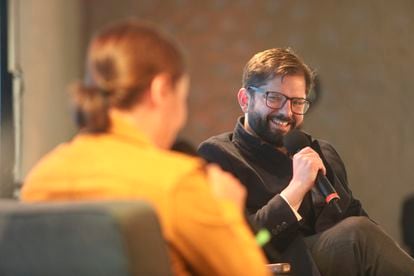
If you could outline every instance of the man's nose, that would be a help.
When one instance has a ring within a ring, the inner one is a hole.
[[[289,116],[289,117],[293,115],[293,113],[291,107],[291,103],[290,99],[286,99],[285,103],[282,106],[279,110],[279,112],[283,113],[284,115]]]

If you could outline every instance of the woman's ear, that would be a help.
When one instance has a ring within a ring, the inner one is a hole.
[[[249,99],[249,95],[247,89],[243,88],[241,88],[238,93],[238,101],[241,108],[243,112],[243,113],[247,113],[248,109]]]
[[[171,86],[171,78],[166,74],[159,74],[155,76],[151,82],[150,89],[150,98],[152,103],[157,106],[163,104],[166,99],[171,91],[172,87]]]

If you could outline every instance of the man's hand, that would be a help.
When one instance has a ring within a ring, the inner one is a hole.
[[[288,200],[291,206],[297,210],[299,207],[306,193],[314,186],[316,177],[319,170],[321,170],[325,175],[326,170],[320,157],[319,154],[309,147],[305,147],[293,156],[293,176],[289,184],[282,192],[283,196]]]
[[[207,167],[207,173],[208,179],[212,186],[213,194],[220,198],[233,201],[241,210],[244,210],[244,206],[246,195],[246,190],[236,178],[231,174],[222,170],[218,165],[210,164]]]

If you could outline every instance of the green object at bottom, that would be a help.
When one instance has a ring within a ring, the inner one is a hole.
[[[270,232],[266,229],[262,229],[258,231],[256,235],[256,241],[258,245],[262,247],[263,246],[269,242],[271,238],[271,236]]]

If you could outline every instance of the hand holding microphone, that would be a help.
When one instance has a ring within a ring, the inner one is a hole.
[[[317,170],[316,175],[314,175],[311,173],[307,173],[308,177],[315,181],[316,186],[324,197],[327,204],[333,204],[339,213],[343,213],[339,206],[337,202],[340,198],[335,189],[325,175],[325,168],[317,163],[322,162],[321,158],[315,158],[318,153],[310,148],[311,144],[310,138],[304,133],[296,129],[289,132],[284,138],[284,145],[287,150],[289,155],[294,156],[294,178],[295,177],[295,170],[300,171],[315,172],[314,166],[321,168]],[[295,162],[297,158],[301,158],[300,162]],[[295,156],[299,152],[299,156]]]

